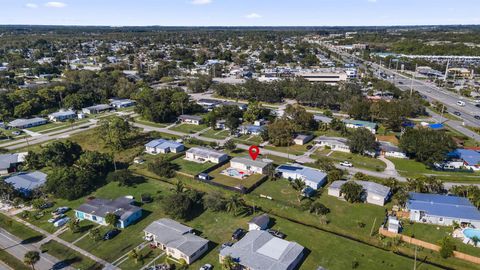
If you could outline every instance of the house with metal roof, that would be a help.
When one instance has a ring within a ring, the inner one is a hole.
[[[384,186],[377,183],[368,181],[352,180],[354,182],[362,186],[363,188],[363,195],[362,200],[367,203],[383,206],[388,200],[391,194],[391,191],[389,187]],[[340,181],[334,181],[328,188],[328,195],[334,196],[338,198],[343,198],[343,194],[341,192],[341,187],[349,181],[344,181],[338,180]]]
[[[303,145],[311,141],[314,137],[313,135],[305,134],[299,134],[295,136],[294,140],[293,140],[296,145]]]
[[[118,109],[121,108],[125,108],[134,106],[137,103],[133,100],[129,99],[112,99],[110,103],[110,107],[111,106]]]
[[[78,219],[82,220],[86,219],[102,225],[107,225],[105,218],[107,214],[111,213],[115,214],[118,218],[118,223],[115,225],[120,228],[124,228],[130,225],[138,220],[142,217],[142,208],[135,206],[133,198],[127,197],[120,197],[113,200],[97,198],[92,199],[81,205],[75,210],[75,215]]]
[[[480,228],[480,212],[468,199],[463,197],[434,194],[419,193],[411,192],[408,199],[406,206],[409,212],[410,221],[425,223],[447,226],[451,225],[455,222],[462,225],[471,225],[476,228]]]
[[[161,154],[165,154],[170,152],[174,153],[178,153],[182,151],[184,151],[185,148],[183,144],[174,141],[162,139],[155,139],[146,144],[145,145],[145,152],[153,155],[161,153]]]
[[[73,119],[77,118],[77,115],[75,111],[71,110],[66,110],[68,111],[62,110],[57,112],[49,114],[48,117],[50,121],[54,122],[58,122],[65,121],[69,119]]]
[[[187,160],[199,163],[211,162],[217,164],[228,160],[228,155],[225,153],[221,151],[217,151],[209,148],[201,147],[194,147],[187,150],[185,158]]]
[[[389,142],[383,141],[379,141],[379,148],[380,154],[386,157],[390,157],[397,158],[405,159],[408,158],[405,152],[403,151],[397,146]]]
[[[36,118],[25,119],[21,118],[13,120],[14,121],[9,122],[8,126],[15,128],[22,129],[29,128],[46,124],[47,122],[47,120],[43,118],[35,117]]]
[[[261,214],[263,215],[256,216],[251,219],[248,223],[249,227],[249,231],[254,230],[265,230],[268,228],[270,221],[268,214]]]
[[[199,125],[202,124],[203,120],[204,119],[200,116],[194,115],[180,115],[177,120],[183,123],[195,125]]]
[[[283,178],[292,180],[296,179],[300,179],[304,181],[306,186],[310,187],[316,190],[317,189],[325,185],[327,181],[327,174],[321,170],[304,166],[297,164],[285,164],[278,166],[275,170],[278,175]]]
[[[195,235],[193,229],[174,220],[166,218],[162,218],[153,222],[144,229],[145,239],[149,240],[155,246],[165,251],[166,255],[174,258],[178,260],[184,260],[188,264],[192,263],[208,250],[208,240]]]
[[[330,124],[332,122],[333,118],[322,115],[315,114],[314,116],[314,120],[317,122],[321,122],[323,123]]]
[[[260,230],[251,230],[243,238],[231,246],[229,248],[228,246],[220,250],[220,261],[221,263],[226,256],[231,256],[243,269],[256,270],[286,270],[297,269],[304,256],[304,247],[294,242],[287,241],[283,239],[275,237],[266,231]]]
[[[316,143],[321,146],[330,148],[333,151],[337,151],[341,152],[350,153],[350,149],[348,145],[347,144],[347,140],[346,138],[336,137],[332,137],[320,136],[315,139]]]
[[[19,165],[24,162],[25,158],[28,153],[26,152],[21,152],[23,153],[2,154],[0,156],[0,175],[6,175],[8,174],[16,171],[18,166]]]
[[[239,170],[246,171],[251,174],[255,173],[260,174],[266,174],[268,170],[268,169],[272,167],[272,161],[268,160],[254,160],[249,157],[235,157],[230,160],[230,165],[231,167]]]
[[[82,109],[82,112],[86,114],[96,114],[108,111],[110,111],[113,107],[107,104],[99,104],[97,105],[96,105],[88,107]]]
[[[4,179],[5,182],[12,184],[14,188],[24,196],[29,196],[33,190],[42,187],[46,183],[46,179],[47,175],[45,173],[38,171],[33,172],[16,174]]]
[[[376,134],[377,124],[373,122],[358,120],[348,119],[344,119],[341,121],[343,121],[347,128],[357,129],[358,128],[365,128],[374,134]]]
[[[480,152],[474,150],[468,149],[456,149],[447,155],[447,157],[460,160],[463,161],[463,166],[467,168],[468,169],[476,170],[480,170]]]
[[[260,126],[254,125],[243,125],[239,127],[239,133],[245,135],[256,135],[258,136],[262,134],[266,127],[265,125]]]

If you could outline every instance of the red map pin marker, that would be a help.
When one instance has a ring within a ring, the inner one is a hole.
[[[259,147],[255,145],[251,145],[249,149],[249,153],[252,159],[255,160],[258,156],[260,152]]]

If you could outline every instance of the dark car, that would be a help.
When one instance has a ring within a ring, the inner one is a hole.
[[[46,209],[50,208],[54,206],[54,203],[50,202],[47,202],[43,204],[40,206],[40,209]]]
[[[405,84],[401,81],[399,81],[398,84]]]
[[[221,250],[225,248],[226,247],[230,247],[234,244],[231,242],[225,242],[227,243],[223,243],[220,247],[219,250]]]
[[[478,120],[480,120],[480,115],[475,115],[474,118]]]
[[[453,114],[457,116],[461,116],[461,113],[457,111],[454,111]]]
[[[476,107],[480,108],[480,104],[475,104]]]
[[[274,236],[279,238],[283,239],[287,236],[285,234],[277,230],[270,229],[268,230],[267,230],[270,234]]]
[[[120,230],[119,230],[115,228],[110,230],[106,233],[105,234],[103,238],[105,240],[109,240],[113,238],[120,233]]]
[[[232,240],[240,240],[243,236],[245,234],[245,230],[241,228],[239,228],[235,230],[232,235]]]

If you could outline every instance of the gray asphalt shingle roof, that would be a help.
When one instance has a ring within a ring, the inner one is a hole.
[[[134,200],[126,197],[119,197],[118,199],[112,200],[97,198],[88,201],[77,208],[77,211],[97,216],[104,217],[109,213],[113,213],[118,216],[121,221],[125,220],[131,215],[142,208],[132,205]]]
[[[26,173],[22,173],[9,177],[5,179],[5,182],[10,183],[18,190],[24,190],[29,191],[37,188],[40,187],[45,184],[47,175],[45,173],[38,171],[33,171],[35,172]]]

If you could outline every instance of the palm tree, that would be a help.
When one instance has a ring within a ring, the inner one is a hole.
[[[228,199],[226,203],[226,207],[227,211],[234,214],[235,215],[237,215],[245,210],[246,206],[244,201],[238,194],[234,194]]]
[[[178,181],[172,189],[172,191],[173,191],[178,194],[183,193],[187,190],[187,189],[182,181]]]
[[[39,252],[35,251],[28,251],[24,256],[24,263],[31,266],[33,270],[35,269],[34,266],[40,259],[40,255]]]
[[[305,186],[305,182],[302,180],[297,178],[297,179],[292,180],[290,181],[290,185],[294,190],[298,191],[298,194],[297,197],[299,203],[301,200],[302,191],[304,190]]]
[[[237,268],[238,266],[238,265],[233,259],[231,256],[228,255],[224,257],[222,261],[222,269],[227,270],[233,270]]]
[[[131,259],[135,260],[135,263],[138,263],[139,259],[140,261],[141,256],[137,249],[138,248],[136,248],[132,250],[128,253],[128,257]]]

